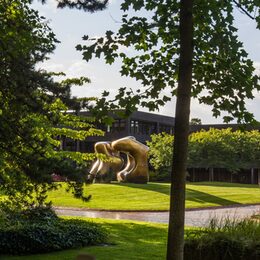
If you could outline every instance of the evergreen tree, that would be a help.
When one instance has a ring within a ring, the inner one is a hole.
[[[77,140],[84,140],[88,136],[104,134],[100,130],[96,130],[91,123],[92,118],[81,118],[67,112],[68,106],[79,109],[82,103],[70,96],[70,89],[73,84],[82,85],[90,80],[86,78],[68,79],[59,82],[55,82],[52,74],[36,69],[36,64],[47,59],[47,55],[53,51],[57,40],[44,19],[35,11],[31,9],[29,0],[5,0],[0,2],[0,179],[1,189],[8,197],[8,201],[14,206],[21,207],[33,205],[44,205],[47,190],[58,187],[52,181],[52,173],[59,173],[69,180],[69,187],[77,198],[89,199],[83,196],[82,190],[83,184],[86,180],[85,166],[87,162],[95,158],[95,154],[84,154],[65,151],[60,151],[61,137],[65,136]],[[87,105],[87,98],[83,103]]]

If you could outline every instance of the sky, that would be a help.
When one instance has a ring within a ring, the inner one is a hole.
[[[50,59],[38,66],[49,71],[60,72],[65,72],[68,77],[74,77],[85,76],[91,78],[91,83],[84,87],[73,87],[72,91],[72,95],[80,97],[87,96],[99,96],[104,90],[108,90],[112,95],[117,93],[117,90],[121,87],[126,87],[135,89],[140,87],[140,84],[131,78],[122,77],[119,72],[120,68],[120,64],[108,65],[101,59],[94,59],[89,62],[84,61],[80,52],[75,50],[75,46],[82,42],[83,35],[96,36],[103,36],[107,30],[115,31],[119,28],[121,19],[120,0],[111,0],[107,9],[92,14],[77,10],[67,9],[56,9],[56,0],[47,0],[45,6],[34,0],[33,7],[39,11],[40,15],[44,16],[48,21],[57,38],[60,42],[57,46],[55,52],[50,55]],[[255,23],[246,16],[237,11],[235,14],[235,24],[238,29],[239,40],[243,42],[245,49],[254,63],[256,69],[256,73],[260,75],[260,30],[257,30]],[[194,98],[191,103],[191,113],[190,118],[200,118],[204,124],[214,124],[223,122],[222,117],[216,118],[212,117],[211,107],[200,104]],[[246,102],[248,110],[254,114],[256,119],[260,122],[260,92],[254,92],[255,99]],[[174,116],[175,112],[175,98],[169,102],[156,113],[170,116]],[[143,108],[139,110],[148,111]]]

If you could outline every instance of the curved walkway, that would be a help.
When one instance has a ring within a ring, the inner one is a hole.
[[[245,206],[233,206],[221,208],[195,209],[187,209],[185,215],[185,225],[190,226],[204,226],[208,224],[210,219],[215,218],[220,220],[227,217],[231,218],[242,219],[250,216],[256,213],[260,213],[260,205],[249,205]],[[77,216],[93,218],[123,219],[128,220],[132,220],[149,222],[162,223],[168,223],[169,216],[169,212],[139,212],[105,211],[91,210],[81,209],[59,208],[54,208],[58,215],[71,216]]]

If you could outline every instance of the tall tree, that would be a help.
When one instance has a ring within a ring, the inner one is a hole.
[[[167,259],[183,259],[184,243],[184,231],[185,209],[185,188],[188,148],[189,123],[190,109],[190,105],[192,85],[193,48],[193,0],[188,0],[186,1],[181,1],[180,6],[180,20],[179,24],[180,38],[180,51],[178,73],[178,82],[175,118],[175,128],[174,132],[175,134],[173,154],[172,180],[170,202],[170,210],[168,232],[167,255]]]
[[[226,123],[235,118],[240,122],[253,122],[253,115],[246,110],[245,99],[253,99],[253,89],[260,89],[258,76],[253,75],[254,69],[252,61],[247,58],[247,54],[237,36],[233,21],[234,21],[233,12],[236,7],[251,19],[256,21],[258,30],[260,26],[260,4],[258,0],[206,1],[200,0],[196,1],[188,0],[175,1],[169,0],[125,0],[120,7],[126,12],[132,9],[139,12],[134,16],[123,15],[121,27],[115,35],[112,31],[107,32],[105,37],[99,38],[86,45],[78,45],[77,49],[83,52],[84,59],[88,61],[94,56],[100,58],[102,53],[108,65],[112,63],[118,58],[122,59],[121,75],[132,77],[140,81],[144,88],[135,92],[121,88],[116,98],[119,105],[129,110],[138,105],[146,106],[152,110],[168,101],[170,97],[161,93],[167,87],[171,87],[173,95],[177,94],[176,113],[176,120],[172,177],[173,183],[172,187],[167,259],[183,259],[183,246],[185,183],[185,171],[187,159],[187,152],[190,102],[191,96],[198,98],[201,103],[211,105],[214,117],[220,116],[223,110],[230,115],[222,117]],[[122,45],[128,47],[132,46],[135,50],[132,55],[119,50]],[[148,15],[144,16],[143,11],[147,11]],[[88,40],[87,35],[83,39]]]
[[[84,198],[82,191],[83,184],[86,180],[84,169],[84,163],[95,158],[95,154],[87,154],[73,153],[66,151],[60,151],[60,137],[65,136],[77,140],[83,140],[88,136],[99,135],[103,132],[94,128],[89,118],[81,118],[66,112],[69,106],[80,107],[78,100],[70,97],[70,89],[73,84],[82,85],[90,80],[86,78],[72,79],[66,79],[60,82],[55,82],[52,74],[36,69],[35,65],[39,62],[44,61],[54,49],[57,41],[54,34],[43,19],[36,11],[31,9],[29,0],[6,0],[0,2],[0,179],[1,189],[16,206],[26,206],[34,204],[45,204],[46,190],[57,187],[52,182],[51,174],[55,172],[65,176],[71,181],[70,186],[75,196]]]

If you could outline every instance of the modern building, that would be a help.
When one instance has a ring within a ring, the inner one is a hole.
[[[166,116],[153,113],[143,112],[139,111],[135,111],[127,118],[121,118],[114,114],[112,116],[114,119],[112,126],[101,125],[97,125],[97,127],[105,132],[105,136],[97,136],[89,137],[84,141],[76,141],[68,139],[63,140],[63,149],[68,150],[74,151],[89,152],[93,152],[95,143],[101,141],[113,141],[120,138],[128,136],[133,136],[140,142],[144,143],[150,139],[150,135],[156,133],[166,132],[170,134],[173,134],[175,119],[174,117]],[[81,112],[80,115],[88,115],[88,112]]]

